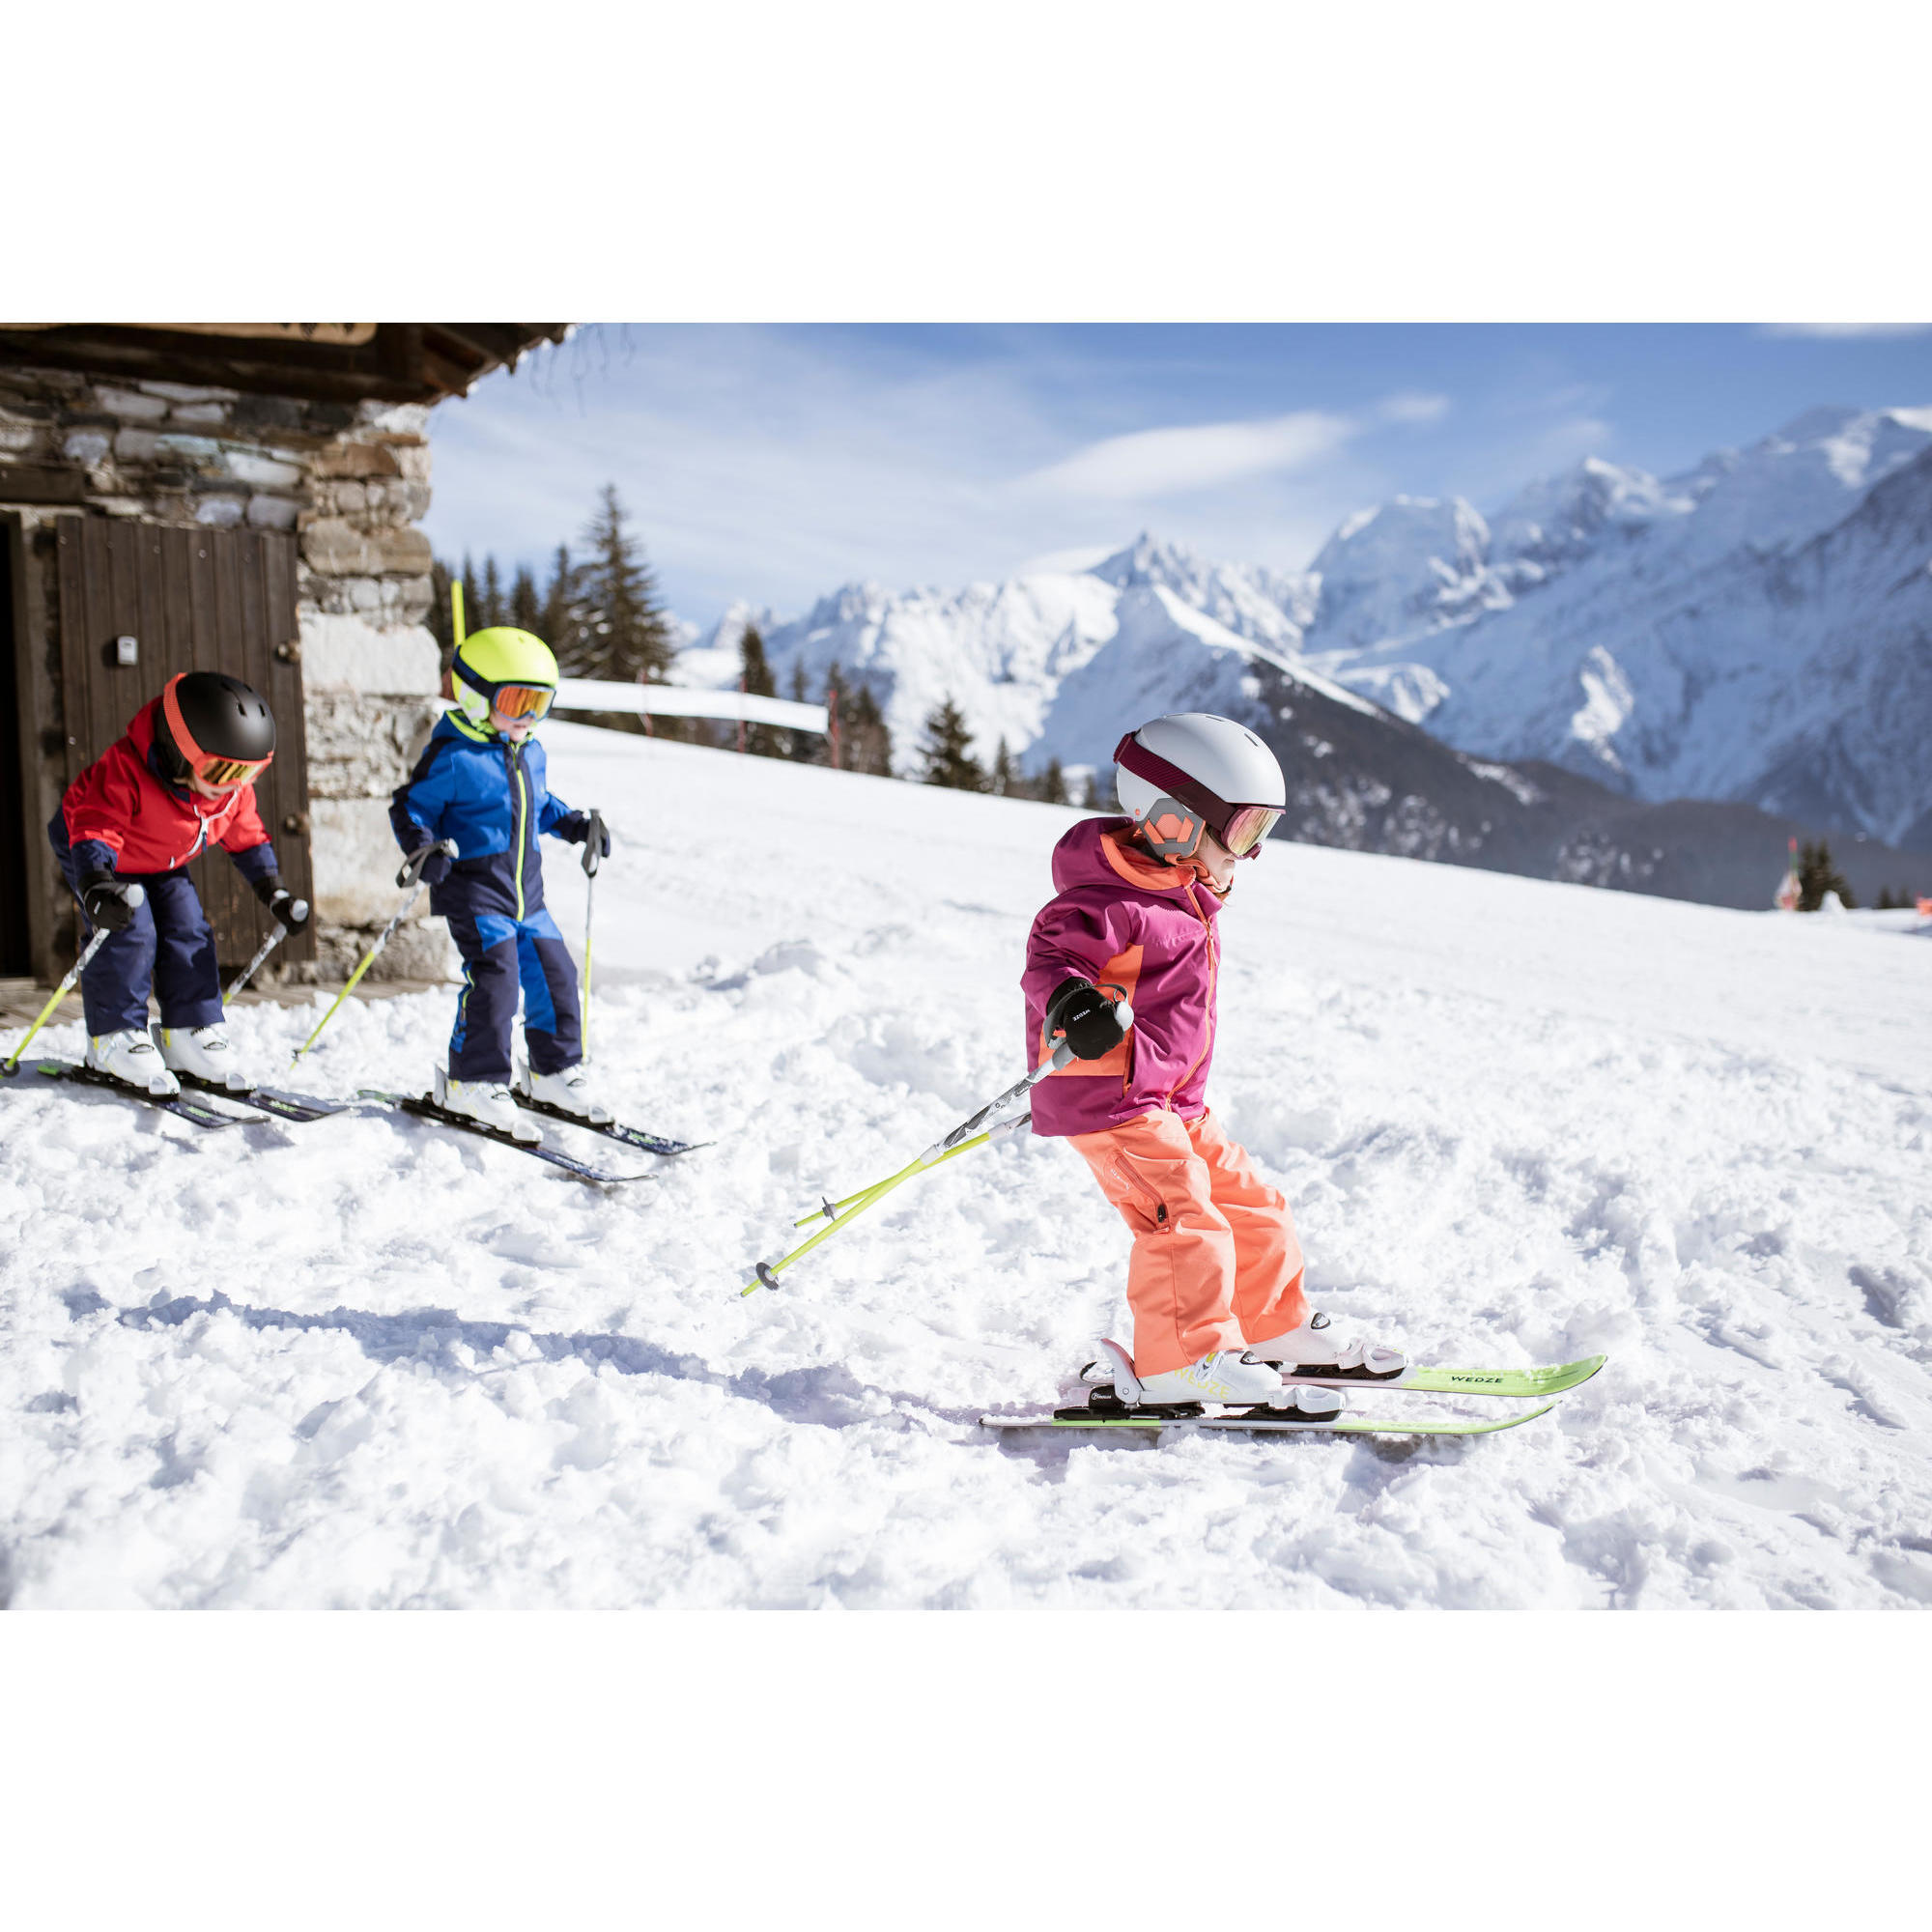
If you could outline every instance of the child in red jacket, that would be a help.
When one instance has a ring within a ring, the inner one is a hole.
[[[245,1087],[225,1035],[214,939],[185,867],[208,845],[222,846],[270,912],[291,930],[307,923],[308,906],[282,887],[273,848],[255,805],[253,781],[273,757],[276,725],[266,702],[245,684],[218,672],[179,674],[130,721],[128,731],[70,785],[47,833],[66,879],[81,904],[90,928],[110,934],[81,977],[90,1067],[157,1094],[179,1092],[182,1076],[206,1087]],[[159,1051],[147,1027],[150,982],[160,1008]],[[128,888],[144,886],[145,900],[132,906]]]
[[[1161,717],[1123,738],[1116,751],[1117,785],[1131,819],[1086,819],[1062,838],[1053,858],[1056,894],[1030,932],[1025,978],[1031,1064],[1037,1065],[1063,1036],[1078,1057],[1033,1091],[1033,1132],[1068,1137],[1135,1236],[1126,1289],[1134,1321],[1135,1372],[1148,1401],[1256,1403],[1281,1392],[1277,1366],[1383,1379],[1406,1366],[1397,1352],[1357,1343],[1338,1350],[1324,1316],[1311,1314],[1303,1288],[1303,1259],[1289,1204],[1217,1124],[1204,1098],[1216,1029],[1219,916],[1238,859],[1255,857],[1286,805],[1282,770],[1267,746],[1238,724],[1206,713]],[[1123,1032],[1114,1012],[1121,999],[1132,1008],[1131,1031]]]

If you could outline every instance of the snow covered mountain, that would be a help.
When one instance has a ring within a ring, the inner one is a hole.
[[[1834,710],[1824,784],[1801,749],[1747,724],[1749,749],[1784,743],[1782,775],[1757,787],[1768,817],[1713,779],[1701,804],[1675,802],[1688,783],[1645,791],[1594,755],[1636,712],[1629,668],[1641,653],[1619,636],[1572,666],[1531,635],[1481,656],[1487,627],[1535,612],[1538,596],[1612,620],[1651,580],[1593,579],[1650,530],[1672,534],[1747,466],[1712,461],[1691,481],[1668,486],[1600,463],[1524,492],[1492,528],[1469,504],[1404,499],[1348,521],[1306,575],[1214,563],[1149,535],[1086,570],[1035,572],[1002,583],[892,593],[871,582],[845,586],[795,620],[737,606],[683,659],[682,675],[722,684],[735,676],[743,629],[755,621],[783,693],[798,668],[815,696],[834,665],[869,684],[892,730],[898,770],[916,771],[923,720],[948,696],[961,706],[986,761],[1002,740],[1025,767],[1107,768],[1121,733],[1159,711],[1203,708],[1244,719],[1273,745],[1290,778],[1289,836],[1304,840],[1740,905],[1763,904],[1790,836],[1867,824],[1840,803],[1873,758],[1891,773],[1915,770],[1909,706],[1898,730],[1849,743]],[[1884,585],[1914,541],[1914,498],[1928,475],[1906,426],[1873,419],[1838,451],[1839,469],[1886,472],[1851,517],[1774,572],[1748,545],[1731,571],[1770,586],[1764,625],[1804,624],[1821,602],[1847,603],[1838,579]],[[1806,472],[1782,496],[1760,481],[1741,494],[1776,499],[1758,525],[1787,535],[1820,522],[1841,483]],[[1842,853],[1860,894],[1923,883],[1895,852],[1874,840]],[[1911,597],[1885,652],[1869,652],[1874,679],[1913,685]],[[1655,595],[1693,631],[1702,607],[1679,611],[1683,568],[1659,575]],[[1544,690],[1540,732],[1507,717],[1511,697]],[[1442,727],[1492,694],[1504,717],[1483,712],[1460,739]],[[1744,514],[1725,497],[1710,528],[1729,527]],[[1508,759],[1477,755],[1469,748],[1512,738]]]
[[[1317,610],[1302,634],[1309,664],[1463,749],[1506,760],[1548,759],[1641,800],[1698,798],[1747,803],[1921,850],[1932,850],[1932,410],[1816,409],[1744,452],[1724,451],[1668,481],[1595,460],[1525,490],[1490,524],[1465,502],[1403,499],[1347,522],[1316,559]]]
[[[802,664],[809,692],[818,694],[834,665],[869,685],[893,734],[898,770],[917,770],[920,736],[925,716],[946,696],[960,704],[986,760],[1000,739],[1034,771],[1055,756],[1071,766],[1105,766],[1121,732],[1154,709],[1240,707],[1254,663],[1265,663],[1345,703],[1358,702],[1344,688],[1300,665],[1301,630],[1315,610],[1313,582],[1250,567],[1208,563],[1183,548],[1145,536],[1089,570],[1034,572],[1003,582],[893,593],[872,582],[848,585],[822,599],[801,619],[735,606],[691,654],[695,667],[721,679],[735,674],[736,647],[747,624],[757,624],[782,693]]]
[[[1252,718],[1265,683],[1341,702],[1359,696],[1485,761],[1548,761],[1639,802],[1716,799],[1917,850],[1932,850],[1932,410],[1819,408],[1742,452],[1724,449],[1671,480],[1593,459],[1525,489],[1491,521],[1465,500],[1401,497],[1345,521],[1306,573],[1214,563],[1147,534],[1089,570],[1039,573],[953,591],[846,585],[796,619],[734,608],[692,654],[695,666],[730,667],[743,624],[755,617],[782,684],[799,664],[814,693],[835,662],[872,684],[904,772],[916,765],[923,720],[942,696],[960,704],[987,760],[1001,737],[1025,765],[1105,765],[1122,731],[1149,712],[1198,705]]]

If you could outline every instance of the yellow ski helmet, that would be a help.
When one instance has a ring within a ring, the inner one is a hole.
[[[483,730],[494,731],[493,709],[534,724],[547,715],[554,696],[559,674],[554,655],[543,640],[525,630],[497,625],[469,634],[456,649],[452,669],[456,699],[465,716]]]

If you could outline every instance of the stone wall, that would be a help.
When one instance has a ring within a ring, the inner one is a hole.
[[[430,543],[414,526],[431,500],[427,406],[321,403],[156,381],[108,382],[64,371],[0,367],[0,507],[19,508],[30,527],[77,509],[147,522],[293,531],[298,540],[298,593],[305,701],[319,960],[296,971],[327,980],[339,979],[395,908],[397,851],[386,819],[388,794],[405,776],[439,712],[439,648],[423,621],[432,601]],[[444,978],[454,963],[444,932],[418,919],[394,937],[372,977]],[[59,707],[58,674],[46,701]]]

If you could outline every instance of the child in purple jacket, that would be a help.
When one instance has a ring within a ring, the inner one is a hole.
[[[1277,1363],[1379,1378],[1400,1374],[1406,1360],[1392,1350],[1356,1344],[1338,1351],[1324,1317],[1311,1314],[1303,1288],[1303,1257],[1288,1201],[1258,1175],[1244,1150],[1222,1131],[1204,1099],[1215,1034],[1220,915],[1239,859],[1254,858],[1286,806],[1283,773],[1268,747],[1237,723],[1206,713],[1156,718],[1116,748],[1117,784],[1130,819],[1086,819],[1062,838],[1052,858],[1056,895],[1034,921],[1024,975],[1031,1064],[1037,1065],[1064,1036],[1078,1058],[1033,1090],[1033,1131],[1069,1138],[1134,1234],[1126,1292],[1134,1321],[1135,1373],[1151,1402],[1264,1402],[1281,1386]],[[1123,1034],[1114,1010],[1122,999],[1132,1008],[1131,1029]]]

